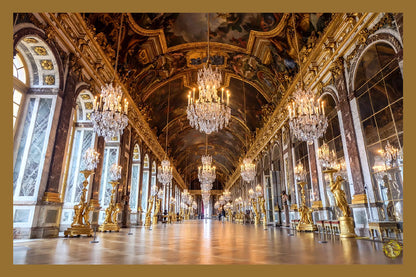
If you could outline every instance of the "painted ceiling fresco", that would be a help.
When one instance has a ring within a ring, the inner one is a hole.
[[[218,186],[222,186],[239,163],[239,159],[244,152],[246,137],[253,138],[275,108],[291,83],[299,68],[298,62],[306,58],[331,21],[332,13],[298,13],[294,14],[272,13],[239,14],[235,13],[210,13],[210,40],[217,43],[210,46],[210,61],[212,65],[219,67],[231,93],[232,118],[229,127],[209,136],[209,151],[217,168]],[[196,73],[207,61],[207,27],[206,14],[175,13],[145,14],[124,14],[117,71],[121,80],[159,139],[161,145],[165,148],[166,118],[170,82],[169,137],[168,152],[179,172],[190,175],[188,182],[197,180],[197,167],[200,163],[201,156],[205,151],[205,140],[202,134],[191,128],[186,117],[187,91],[196,84]],[[121,14],[110,14],[88,13],[83,15],[87,23],[95,33],[95,38],[111,61],[115,62],[118,32],[120,25]],[[261,40],[251,39],[253,45],[247,46],[252,31],[269,32]],[[245,123],[243,81],[245,85],[247,123]],[[189,154],[186,162],[184,152]],[[296,33],[292,30],[294,22]]]
[[[210,27],[210,41],[229,44],[239,47],[246,48],[250,31],[261,31],[265,32],[274,29],[280,21],[282,14],[262,13],[209,13]],[[144,29],[150,30],[163,29],[168,47],[172,47],[180,44],[207,41],[207,14],[201,13],[153,13],[139,14],[135,13],[133,17],[137,24]]]

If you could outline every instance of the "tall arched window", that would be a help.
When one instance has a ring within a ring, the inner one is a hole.
[[[384,214],[381,219],[402,221],[402,200],[403,196],[402,187],[402,160],[397,160],[394,164],[390,164],[383,157],[382,153],[388,143],[400,151],[403,149],[403,79],[395,51],[390,45],[384,42],[378,42],[368,47],[362,57],[356,71],[354,83],[354,92],[358,102],[360,118],[372,181],[373,190],[375,193],[375,200],[383,206],[384,210]]]
[[[40,189],[46,187],[47,175],[42,173],[49,170],[50,156],[46,154],[52,150],[55,132],[51,134],[52,123],[55,112],[59,113],[60,109],[55,110],[59,81],[59,72],[57,63],[52,51],[44,41],[37,37],[28,36],[17,42],[15,50],[16,54],[13,58],[13,204],[13,227],[32,227],[36,208],[41,207],[36,203]]]
[[[130,208],[132,212],[133,213],[137,213],[138,205],[137,207],[138,201],[138,195],[140,171],[140,149],[138,144],[136,144],[133,151],[132,166],[131,186],[130,191]]]
[[[142,222],[144,222],[145,213],[147,210],[148,197],[149,189],[149,163],[150,163],[148,155],[146,154],[144,158],[143,169],[142,183],[141,200],[141,208],[144,213],[142,215]]]
[[[345,160],[342,140],[338,114],[336,108],[336,104],[332,96],[328,94],[326,94],[321,97],[321,99],[325,104],[325,110],[328,121],[328,125],[327,129],[322,138],[318,138],[318,144],[320,148],[324,142],[328,145],[329,150],[335,152],[337,161],[345,165]],[[329,205],[332,209],[333,218],[337,218],[342,215],[339,209],[335,208],[336,207],[335,200],[331,192],[329,187],[329,183],[330,183],[328,174],[323,174],[323,178],[325,181],[324,190],[326,194],[325,196],[329,201]],[[348,177],[344,167],[341,172],[342,176],[345,180],[342,186],[347,196],[348,203],[351,203],[351,196],[349,186]],[[338,213],[339,212],[338,216],[334,213]]]
[[[70,163],[64,173],[66,179],[64,182],[63,188],[65,192],[63,210],[61,219],[61,223],[66,225],[72,223],[73,213],[73,206],[79,202],[83,187],[84,176],[80,171],[84,169],[84,162],[82,157],[88,148],[93,148],[95,141],[95,134],[92,128],[92,124],[89,117],[93,107],[93,97],[91,92],[84,90],[78,95],[76,102],[76,109],[74,113],[73,127],[72,128],[70,141],[72,141],[72,145],[68,149],[67,154],[69,158],[67,162]],[[88,189],[91,189],[89,185]]]

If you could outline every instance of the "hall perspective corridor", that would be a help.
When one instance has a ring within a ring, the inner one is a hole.
[[[70,265],[81,264],[403,264],[403,255],[395,259],[390,259],[383,254],[383,243],[360,239],[341,239],[337,236],[326,236],[327,243],[319,243],[323,238],[319,233],[299,233],[284,229],[269,226],[267,230],[263,230],[263,226],[243,225],[207,219],[205,220],[192,220],[174,224],[152,226],[152,230],[142,227],[131,228],[132,235],[128,235],[130,229],[122,229],[118,232],[104,233],[97,233],[98,243],[89,243],[94,239],[90,237],[64,238],[62,232],[58,238],[47,239],[13,240],[13,264],[66,264]],[[292,232],[294,236],[288,236]]]

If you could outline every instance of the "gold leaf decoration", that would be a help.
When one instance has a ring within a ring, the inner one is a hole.
[[[44,78],[44,83],[48,85],[53,85],[55,84],[55,80],[54,75],[45,75]]]
[[[29,43],[36,43],[39,41],[34,38],[28,37],[27,37],[23,39],[24,42]]]
[[[42,56],[46,56],[47,54],[47,52],[45,48],[41,46],[37,46],[33,48],[36,53],[37,54]]]
[[[42,60],[41,63],[42,68],[45,70],[52,70],[54,68],[53,64],[51,60]]]

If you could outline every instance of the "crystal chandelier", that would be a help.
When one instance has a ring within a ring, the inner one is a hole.
[[[211,184],[215,181],[216,175],[216,168],[215,166],[211,166],[212,162],[212,156],[208,155],[203,155],[201,159],[202,161],[202,168],[200,165],[198,168],[198,177],[201,184]]]
[[[128,109],[128,103],[126,99],[124,99],[124,107],[122,104],[122,92],[121,88],[118,84],[114,87],[112,82],[101,87],[101,93],[99,102],[96,95],[93,105],[93,111],[90,117],[93,124],[93,129],[99,136],[103,136],[107,140],[122,134],[124,129],[128,123],[128,119],[127,115]],[[118,55],[120,43],[121,30],[123,19],[123,13],[121,19],[117,50],[117,54],[114,71],[117,72]]]
[[[298,140],[305,141],[310,145],[314,143],[312,142],[323,135],[328,125],[327,119],[325,113],[323,103],[320,105],[319,101],[314,99],[315,97],[312,91],[308,89],[299,89],[294,94],[294,99],[291,105],[288,106],[290,120],[289,125],[294,135]]]
[[[336,155],[334,150],[329,150],[329,145],[324,142],[322,146],[318,148],[318,158],[321,165],[324,169],[334,169],[336,166]]]
[[[170,161],[166,158],[165,158],[158,167],[158,172],[157,177],[159,181],[160,182],[165,185],[171,182],[173,176],[172,171],[173,169],[171,165],[170,166]],[[169,127],[169,120],[170,100],[170,82],[169,84],[168,102],[167,115],[167,126],[165,148],[166,156],[167,154],[168,135]]]
[[[225,201],[230,201],[231,199],[231,192],[227,189],[225,190],[224,190],[223,194]]]
[[[301,75],[301,88],[294,93],[294,98],[292,102],[288,107],[290,120],[289,121],[290,128],[294,135],[298,140],[305,141],[310,145],[314,143],[312,142],[323,135],[326,129],[328,124],[323,105],[320,105],[319,101],[315,99],[314,93],[309,89],[304,89],[301,62],[299,56],[299,48],[297,42],[297,38],[294,18],[293,14],[293,30],[295,34],[295,40],[297,48],[298,62],[300,68],[299,71]]]
[[[246,158],[243,159],[243,163],[241,166],[241,176],[244,181],[250,182],[254,180],[256,173],[255,164],[251,162],[253,160]],[[246,102],[245,91],[244,80],[243,83],[242,81],[243,85],[244,105],[244,108],[245,122],[247,126],[246,109]],[[246,146],[247,144],[247,135],[246,137]]]
[[[99,156],[101,155],[97,152],[96,152],[94,148],[88,148],[85,153],[83,157],[84,166],[86,170],[93,170],[96,168],[99,161]]]
[[[305,180],[306,176],[306,172],[302,163],[300,161],[295,167],[294,171],[296,179],[301,181],[304,180]]]
[[[384,150],[385,151],[381,150],[380,151],[386,164],[388,164],[392,167],[395,162],[398,161],[402,161],[402,154],[400,150],[399,152],[399,149],[391,145],[389,141],[387,141],[387,143],[384,149]]]
[[[241,177],[242,177],[244,181],[250,182],[253,181],[256,175],[256,172],[255,165],[250,159],[246,158],[244,160],[243,158],[243,163],[241,166]]]
[[[197,81],[199,94],[198,99],[195,98],[195,87],[193,90],[192,95],[189,91],[188,98],[187,117],[189,120],[191,127],[196,129],[204,133],[209,134],[217,131],[228,125],[231,115],[231,110],[229,106],[229,97],[230,95],[228,89],[226,92],[227,100],[224,104],[224,89],[222,87],[221,98],[218,96],[217,91],[220,87],[222,80],[221,74],[217,68],[213,70],[210,63],[209,48],[209,16],[207,16],[208,20],[208,45],[207,66],[204,65],[203,68],[198,71]]]
[[[263,190],[260,184],[258,184],[255,188],[257,197],[259,197],[263,195]]]
[[[122,166],[118,166],[120,165],[114,163],[110,168],[110,176],[111,180],[119,180],[121,178],[121,174]]]

